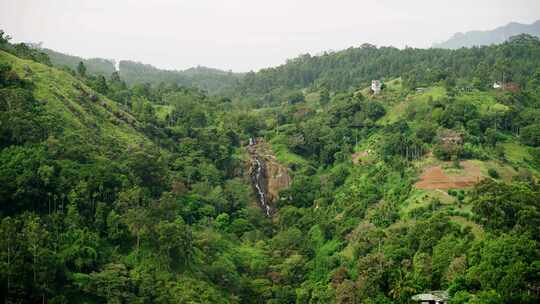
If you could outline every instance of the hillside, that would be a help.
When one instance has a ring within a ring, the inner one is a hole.
[[[115,147],[122,147],[126,148],[130,145],[137,145],[142,144],[148,139],[136,130],[141,127],[139,122],[130,114],[121,109],[119,105],[105,97],[95,92],[75,77],[65,72],[28,60],[23,60],[0,50],[0,63],[9,64],[22,81],[31,81],[34,85],[32,89],[34,97],[43,104],[43,109],[55,125],[56,133],[50,134],[60,139],[72,135],[96,142],[92,143],[106,151]]]
[[[129,150],[144,145],[151,146],[151,141],[139,131],[142,127],[140,122],[114,102],[92,90],[79,80],[66,73],[30,60],[22,60],[0,50],[0,64],[11,67],[13,74],[8,74],[13,84],[20,83],[21,88],[10,93],[7,88],[3,91],[11,105],[3,115],[3,121],[8,127],[3,130],[3,148],[9,143],[28,143],[29,147],[16,150],[4,149],[3,153],[18,153],[22,156],[37,151],[32,145],[41,142],[46,144],[51,157],[57,157],[60,165],[75,161],[74,168],[83,169],[88,161],[102,163],[116,159]],[[10,191],[11,187],[19,187],[32,182],[31,178],[27,180],[10,181],[3,179],[2,191]],[[35,188],[35,196],[27,202],[37,206],[47,200],[43,194],[46,189]],[[10,207],[14,198],[10,195],[2,195],[2,203]],[[3,167],[4,173],[10,172],[13,174],[19,170],[15,167]],[[22,204],[25,200],[18,199],[18,204]],[[26,95],[27,90],[31,90],[31,96]]]
[[[0,39],[0,240],[0,293],[6,303],[336,303],[405,304],[426,293],[449,298],[449,303],[534,304],[540,300],[540,79],[540,39],[522,34],[500,45],[478,49],[442,50],[397,49],[367,45],[321,56],[303,56],[278,67],[247,74],[225,94],[210,94],[196,87],[178,86],[179,74],[124,61],[126,71],[155,80],[154,84],[127,85],[122,73],[115,73],[109,78],[50,67],[50,60],[38,51]],[[227,78],[236,76],[201,68],[182,72],[194,77],[209,74]],[[372,79],[381,79],[381,91],[372,91],[369,86]],[[175,79],[172,84],[159,82],[168,77]]]
[[[148,83],[156,85],[162,82],[167,83],[174,83],[180,86],[190,86],[199,88],[213,94],[229,90],[243,75],[205,67],[198,67],[187,69],[183,71],[167,70],[159,69],[150,65],[132,61],[122,60],[119,65],[120,73],[121,77],[129,84],[144,83]]]
[[[464,33],[457,33],[447,40],[440,43],[434,43],[432,47],[434,48],[453,49],[458,49],[463,47],[484,46],[503,43],[513,36],[521,34],[526,34],[538,37],[540,37],[540,20],[539,20],[531,24],[524,24],[513,22],[503,26],[491,30],[483,31],[471,31]]]
[[[118,64],[119,73],[123,80],[129,85],[148,83],[154,85],[162,83],[174,84],[181,86],[195,87],[214,94],[221,92],[229,91],[237,82],[242,76],[242,74],[223,71],[216,69],[198,66],[181,71],[175,70],[167,70],[159,69],[151,65],[127,60],[121,60]],[[55,66],[60,68],[65,67],[75,71],[79,63],[82,62],[86,68],[89,75],[110,77],[112,73],[116,71],[115,62],[109,59],[95,58],[86,59],[81,57],[69,55],[49,49],[44,48],[40,50],[49,56],[51,63]]]
[[[33,61],[17,57],[19,48],[0,43],[0,47],[14,54],[0,50],[0,214],[0,234],[4,241],[0,247],[2,268],[0,276],[2,297],[9,302],[90,302],[124,296],[109,293],[110,286],[129,277],[134,266],[143,277],[141,283],[153,285],[141,298],[154,299],[157,291],[160,299],[175,303],[188,301],[221,303],[238,302],[238,297],[227,291],[245,288],[234,268],[249,267],[250,260],[262,255],[262,249],[242,244],[222,231],[241,233],[253,228],[267,225],[267,221],[252,202],[248,181],[240,180],[236,169],[243,166],[242,152],[236,151],[238,136],[232,129],[218,129],[221,119],[220,109],[226,107],[221,99],[214,99],[195,89],[172,87],[159,94],[152,90],[151,96],[167,102],[163,107],[170,110],[163,117],[156,114],[158,106],[149,101],[143,92],[129,91],[129,102],[118,103],[92,89],[95,80],[93,76],[74,76],[67,72]],[[218,231],[196,224],[209,216],[216,217],[225,212],[230,215]],[[112,81],[105,85],[107,94],[116,96],[127,89]],[[139,284],[129,278],[121,288],[138,288]],[[32,55],[36,50],[22,48],[24,56]],[[212,251],[206,250],[208,245],[217,247]]]
[[[296,301],[315,301],[331,303],[364,303],[376,298],[375,303],[409,303],[413,294],[430,290],[449,289],[456,303],[469,303],[489,299],[503,299],[505,303],[534,303],[533,298],[512,295],[523,282],[509,287],[495,280],[519,280],[508,270],[522,262],[526,263],[523,274],[535,271],[534,260],[538,258],[534,238],[535,228],[526,224],[518,229],[516,212],[538,210],[538,181],[540,170],[538,143],[532,146],[514,132],[512,125],[524,123],[538,131],[537,119],[521,118],[537,112],[539,99],[524,92],[516,94],[492,89],[488,90],[444,88],[443,82],[429,84],[420,91],[407,89],[400,78],[389,81],[380,95],[375,95],[362,87],[351,93],[334,94],[327,102],[311,93],[302,101],[263,109],[259,116],[266,118],[265,138],[272,146],[278,160],[292,168],[292,185],[282,193],[278,214],[279,233],[272,240],[284,242],[273,249],[287,252],[280,278],[296,288]],[[298,285],[286,266],[294,263],[304,281]],[[497,286],[498,292],[474,291],[476,282],[482,286]],[[501,267],[501,273],[491,277],[496,267]],[[503,265],[490,259],[506,260]],[[519,252],[524,252],[528,258],[521,257]]]
[[[67,67],[73,70],[76,70],[79,62],[83,62],[89,74],[96,75],[102,75],[108,77],[115,71],[115,64],[113,60],[111,60],[100,58],[94,58],[86,59],[81,57],[69,55],[52,50],[50,49],[44,48],[40,50],[48,55],[53,65],[59,67]]]
[[[289,61],[285,64],[274,68],[264,69],[256,73],[247,73],[234,92],[242,96],[256,98],[259,105],[272,104],[281,99],[287,98],[291,94],[303,89],[314,90],[326,89],[330,92],[352,91],[359,86],[367,86],[375,79],[387,80],[402,77],[406,87],[412,89],[425,86],[433,82],[444,81],[451,85],[474,85],[482,89],[487,89],[496,81],[502,81],[503,73],[507,81],[511,81],[523,86],[529,79],[525,76],[540,65],[539,38],[526,35],[521,35],[503,44],[477,49],[469,49],[465,48],[456,50],[438,49],[421,49],[407,48],[402,50],[391,47],[378,47],[367,44],[337,52],[327,53],[319,56],[303,55]],[[508,61],[502,54],[512,57],[514,65],[510,66]],[[457,83],[460,79],[469,83]]]

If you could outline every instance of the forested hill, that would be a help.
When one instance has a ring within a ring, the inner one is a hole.
[[[483,31],[471,31],[464,33],[456,33],[446,41],[439,43],[433,43],[433,48],[459,49],[457,48],[498,44],[505,42],[512,36],[523,34],[528,34],[533,36],[540,37],[540,20],[539,20],[531,24],[524,24],[513,22],[503,26],[491,30]]]
[[[128,60],[121,60],[118,65],[119,69],[119,73],[123,80],[129,85],[148,83],[152,85],[156,85],[160,83],[173,84],[181,86],[195,87],[206,91],[212,94],[228,91],[241,79],[243,74],[224,71],[216,69],[198,66],[184,70],[167,70],[159,69],[151,65]],[[49,49],[45,48],[39,50],[48,55],[52,64],[57,67],[76,70],[80,62],[84,64],[87,73],[96,76],[102,76],[109,78],[116,70],[115,64],[114,60],[99,58],[94,58],[86,59],[81,57],[69,55]]]
[[[0,240],[0,295],[5,303],[234,303],[259,297],[254,292],[244,290],[250,282],[238,269],[259,268],[251,265],[251,256],[258,260],[263,251],[251,246],[244,247],[235,235],[256,229],[253,239],[262,238],[271,231],[271,223],[252,202],[249,183],[240,178],[244,162],[238,148],[240,139],[247,140],[243,125],[249,126],[253,120],[244,113],[224,113],[230,106],[230,100],[208,96],[196,89],[169,85],[158,88],[138,84],[131,90],[116,72],[111,79],[87,74],[84,69],[68,72],[52,67],[46,54],[22,44],[10,44],[0,31]],[[221,215],[215,230],[203,222]]]
[[[94,75],[100,75],[108,77],[115,71],[115,64],[113,60],[111,60],[100,58],[94,58],[86,59],[78,56],[74,56],[55,51],[44,47],[41,51],[48,55],[53,65],[59,67],[59,68],[66,67],[70,69],[75,70],[80,62],[83,62],[86,68],[88,73]]]
[[[413,48],[399,49],[392,47],[378,47],[368,44],[336,52],[330,52],[315,56],[306,54],[290,60],[280,66],[244,74],[228,72],[204,67],[196,67],[181,71],[159,69],[150,65],[126,60],[120,61],[120,76],[128,85],[147,83],[154,85],[161,83],[174,83],[181,86],[192,86],[205,90],[211,94],[222,93],[230,95],[261,95],[268,94],[267,99],[271,100],[277,97],[283,97],[292,90],[308,88],[323,88],[333,91],[349,90],[360,85],[368,85],[372,79],[390,79],[403,76],[407,85],[412,87],[443,79],[451,82],[460,79],[475,80],[477,85],[488,86],[495,81],[502,81],[502,74],[506,79],[523,85],[526,79],[520,76],[531,68],[538,59],[538,54],[529,53],[527,58],[517,58],[521,49],[532,53],[527,44],[538,44],[538,39],[525,35],[519,35],[510,39],[508,34],[508,41],[500,45],[485,46],[477,48],[452,50],[446,49],[417,49]],[[54,65],[59,67],[66,66],[75,71],[79,62],[84,62],[89,74],[108,76],[115,71],[113,62],[105,59],[85,59],[44,49]],[[514,63],[509,65],[509,59]],[[530,27],[540,24],[537,22]]]
[[[391,47],[377,47],[367,44],[337,52],[327,53],[319,56],[303,55],[289,61],[283,65],[262,70],[257,73],[247,73],[238,91],[246,95],[260,94],[279,95],[286,91],[307,88],[323,88],[333,91],[341,91],[368,85],[372,79],[390,79],[402,76],[406,85],[411,88],[424,86],[428,83],[443,80],[454,84],[457,79],[465,79],[485,88],[497,80],[502,80],[503,72],[506,79],[523,85],[527,80],[526,75],[540,63],[540,43],[538,38],[525,35],[520,35],[501,45],[456,50],[407,48],[402,50]]]
[[[131,61],[121,60],[119,66],[121,76],[128,84],[145,83],[156,85],[162,82],[167,83],[174,83],[181,86],[193,86],[213,94],[225,91],[235,85],[242,76],[241,74],[223,71],[216,69],[201,67],[191,68],[183,71],[167,70],[159,69],[150,65]]]

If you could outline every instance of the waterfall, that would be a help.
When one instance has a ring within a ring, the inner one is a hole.
[[[268,203],[265,192],[265,170],[264,163],[260,160],[258,156],[254,156],[255,161],[254,165],[256,166],[252,172],[252,181],[254,186],[257,191],[257,195],[261,206],[264,209],[267,216],[271,216],[271,208]]]

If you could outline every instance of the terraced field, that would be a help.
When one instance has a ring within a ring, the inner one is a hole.
[[[484,178],[479,167],[471,161],[462,161],[460,164],[463,169],[457,173],[453,174],[444,171],[441,165],[437,165],[426,167],[420,177],[420,181],[415,184],[416,189],[441,189],[443,190],[459,188],[465,188],[470,187],[477,183]]]

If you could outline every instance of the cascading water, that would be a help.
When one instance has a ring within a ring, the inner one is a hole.
[[[254,165],[251,176],[252,178],[252,182],[254,186],[257,191],[257,195],[261,206],[265,212],[267,216],[271,216],[271,208],[268,202],[265,194],[266,192],[265,166],[263,161],[258,157],[260,156],[255,156],[254,159],[255,160]]]
[[[260,138],[249,138],[246,149],[250,157],[249,177],[259,205],[263,212],[269,217],[273,217],[278,211],[276,207],[279,196],[279,191],[289,187],[291,179],[288,173],[288,168],[280,164],[272,152],[271,147]]]

